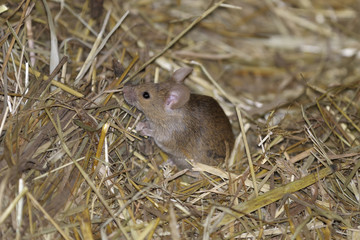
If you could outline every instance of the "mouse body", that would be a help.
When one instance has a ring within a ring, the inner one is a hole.
[[[192,72],[192,68],[181,68],[174,72],[170,80],[160,83],[146,83],[133,86],[128,85],[124,86],[123,91],[125,101],[139,110],[144,113],[146,120],[137,124],[136,130],[143,135],[152,137],[159,148],[169,155],[169,159],[176,165],[179,170],[192,168],[188,161],[193,161],[215,166],[221,164],[230,153],[234,144],[234,137],[229,120],[216,100],[208,96],[196,94],[191,94],[189,89],[184,83],[185,78]]]

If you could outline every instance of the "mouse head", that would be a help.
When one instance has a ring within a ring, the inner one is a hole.
[[[188,87],[183,84],[186,77],[192,72],[192,68],[180,68],[174,72],[170,80],[165,82],[154,84],[156,83],[147,83],[134,86],[124,86],[123,91],[125,100],[130,104],[136,107],[145,114],[146,117],[150,120],[164,119],[171,115],[186,104],[190,98],[190,91]]]

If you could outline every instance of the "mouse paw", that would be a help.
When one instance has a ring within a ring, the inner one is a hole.
[[[169,159],[165,162],[164,162],[161,164],[160,165],[161,168],[165,168],[169,166],[175,166],[175,163],[171,160],[173,159],[167,158]]]
[[[136,128],[135,128],[137,132],[138,132],[142,135],[147,136],[151,136],[153,135],[153,131],[150,127],[148,122],[144,121],[145,122],[139,122],[136,126]]]

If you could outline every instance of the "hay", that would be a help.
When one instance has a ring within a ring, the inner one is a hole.
[[[0,239],[261,239],[358,239],[360,218],[359,168],[360,104],[359,38],[358,5],[356,1],[248,1],[224,0],[217,2],[184,0],[172,1],[35,1],[25,0],[0,4],[1,123],[0,128]],[[202,173],[199,179],[189,177],[187,172],[159,167],[167,158],[151,140],[138,135],[134,129],[142,115],[124,102],[121,89],[126,82],[137,82],[141,79],[161,81],[181,66],[191,66],[195,70],[186,83],[195,92],[213,96],[221,104],[231,121],[237,138],[234,150],[221,168],[194,163],[194,168]]]

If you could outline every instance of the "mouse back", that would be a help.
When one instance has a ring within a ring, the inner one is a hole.
[[[230,153],[234,144],[234,137],[231,125],[227,116],[217,101],[211,97],[203,95],[192,94],[189,102],[187,106],[189,110],[191,118],[187,120],[189,126],[194,127],[194,142],[187,145],[187,149],[191,148],[190,152],[196,153],[198,161],[206,164],[215,165],[222,161],[226,158],[226,154]]]

